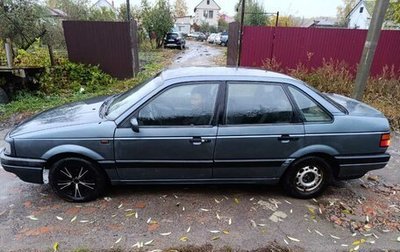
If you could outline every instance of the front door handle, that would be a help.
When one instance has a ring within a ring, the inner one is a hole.
[[[279,138],[278,136],[278,141],[280,141],[282,143],[289,143],[291,141],[296,141],[300,138],[296,137],[293,137],[287,134],[285,134],[281,135]]]
[[[200,145],[204,143],[209,143],[212,141],[209,139],[204,139],[201,137],[193,137],[193,138],[189,140],[193,145]]]

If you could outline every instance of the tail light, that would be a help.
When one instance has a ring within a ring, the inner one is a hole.
[[[380,147],[385,148],[389,147],[390,145],[390,134],[388,133],[384,134],[381,135],[380,143]]]

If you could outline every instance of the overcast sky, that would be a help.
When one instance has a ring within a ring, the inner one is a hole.
[[[337,7],[343,4],[343,0],[257,0],[263,5],[267,12],[275,12],[279,11],[281,15],[292,15],[309,18],[309,17],[326,16],[336,17]],[[235,12],[234,7],[238,0],[215,0],[220,7],[221,7],[221,11],[230,15],[233,16]],[[201,0],[186,0],[188,7],[188,15],[193,15],[193,11],[195,6],[199,4]],[[140,5],[141,0],[130,0],[131,5]],[[126,0],[114,0],[116,6],[118,6],[122,3],[126,2]],[[169,0],[171,4],[174,4],[175,0]],[[150,0],[150,2],[154,2],[157,0]],[[113,0],[109,0],[110,2]]]

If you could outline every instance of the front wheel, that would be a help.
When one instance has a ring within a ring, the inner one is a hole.
[[[104,173],[94,164],[84,159],[73,157],[62,159],[54,163],[50,168],[49,177],[49,181],[52,188],[58,196],[67,201],[76,202],[87,202],[95,199],[103,193],[105,188],[107,179]]]
[[[319,157],[310,156],[308,157],[302,158],[296,161],[289,167],[284,176],[281,182],[285,191],[290,195],[294,197],[303,199],[312,198],[317,196],[321,194],[327,186],[331,178],[331,168],[329,164],[323,159]]]

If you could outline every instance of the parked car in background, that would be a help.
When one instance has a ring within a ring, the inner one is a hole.
[[[196,35],[195,40],[197,41],[201,41],[202,42],[206,40],[207,38],[205,34],[201,32],[200,32]]]
[[[214,43],[215,41],[215,39],[217,35],[217,33],[212,33],[208,36],[207,41],[209,43]]]
[[[222,33],[221,36],[220,41],[220,45],[225,46],[229,45],[228,44],[228,33],[226,32],[224,33]]]
[[[220,45],[221,41],[221,37],[222,33],[217,33],[215,37],[214,42],[215,44]]]
[[[381,112],[359,101],[336,94],[323,94],[300,81],[285,75],[263,70],[221,67],[192,67],[168,70],[122,94],[106,97],[101,97],[69,104],[43,112],[27,120],[10,131],[5,137],[6,147],[0,154],[1,164],[5,170],[14,173],[25,182],[42,183],[48,180],[55,193],[65,200],[79,202],[93,200],[102,194],[108,184],[149,184],[183,183],[190,184],[217,183],[248,183],[281,184],[289,195],[300,198],[311,198],[320,194],[333,179],[352,179],[361,177],[369,171],[385,167],[390,157],[387,152],[390,142],[390,129],[388,121]]]
[[[181,50],[185,48],[186,44],[185,38],[184,37],[181,33],[175,32],[168,32],[164,40],[164,48],[171,47],[181,49]]]

